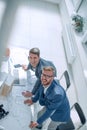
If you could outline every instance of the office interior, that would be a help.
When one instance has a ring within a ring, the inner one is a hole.
[[[3,57],[6,47],[9,47],[11,51],[11,55],[14,64],[28,64],[28,53],[31,48],[36,47],[40,49],[42,58],[52,60],[55,65],[57,69],[57,78],[59,79],[64,71],[67,70],[69,74],[71,83],[70,87],[67,91],[67,95],[69,99],[71,107],[75,102],[78,102],[82,108],[82,109],[87,120],[87,105],[86,101],[87,97],[87,12],[86,14],[87,8],[87,0],[0,0],[0,64],[2,63]],[[27,88],[25,88],[26,80],[26,74],[20,67],[17,71],[19,75],[20,85],[13,85],[12,92],[10,96],[14,96],[4,101],[4,104],[11,112],[10,116],[8,116],[0,120],[0,125],[6,130],[30,130],[29,125],[30,118],[32,118],[31,112],[34,110],[29,107],[24,105],[23,102],[24,98],[21,96],[21,92]],[[81,19],[79,25],[76,25],[75,17]],[[80,128],[80,130],[87,130],[87,123]],[[1,98],[1,104],[3,102]]]

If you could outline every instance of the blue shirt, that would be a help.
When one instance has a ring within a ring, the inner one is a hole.
[[[64,89],[54,80],[53,80],[52,84],[49,86],[47,90],[45,96],[44,93],[44,87],[41,85],[39,89],[34,97],[32,97],[32,101],[37,103],[38,99],[41,106],[45,106],[46,108],[46,109],[45,113],[36,121],[40,124],[42,124],[46,119],[50,117],[53,121],[63,122],[67,122],[70,118],[70,107],[68,99],[66,95],[66,93]]]
[[[40,86],[41,84],[41,79],[40,81],[42,70],[42,68],[45,66],[52,66],[55,70],[55,76],[57,76],[57,73],[56,68],[52,62],[50,61],[45,60],[41,58],[40,59],[38,65],[37,65],[35,70],[35,74],[37,78],[37,80],[32,91],[32,94],[35,94]],[[33,68],[29,62],[28,69],[34,70],[33,69]]]

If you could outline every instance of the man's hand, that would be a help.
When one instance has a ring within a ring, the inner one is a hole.
[[[32,99],[28,99],[24,101],[24,104],[32,105],[33,104]]]
[[[32,121],[29,126],[30,128],[34,128],[39,125],[37,122],[34,122]]]
[[[32,97],[32,93],[28,91],[24,92],[22,92],[22,95],[25,97]]]
[[[27,71],[27,65],[22,65],[22,69],[26,71]]]

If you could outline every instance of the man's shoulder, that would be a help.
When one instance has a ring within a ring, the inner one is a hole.
[[[53,65],[52,61],[46,60],[42,58],[40,58],[40,63],[44,65],[44,66],[49,65]]]
[[[53,80],[53,86],[55,87],[53,87],[56,93],[60,94],[61,96],[61,94],[65,95],[66,92],[65,91],[63,87],[63,86],[60,85],[57,80]]]

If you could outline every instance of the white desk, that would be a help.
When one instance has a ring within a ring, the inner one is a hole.
[[[3,72],[0,72],[0,89],[2,87],[3,83],[4,83],[6,78],[7,78],[7,74]]]
[[[21,95],[22,90],[23,91],[27,89],[23,86],[13,86],[12,92],[8,98],[0,98],[0,104],[2,104],[3,102],[5,110],[10,112],[9,113],[7,116],[0,120],[0,125],[4,127],[5,129],[6,130],[32,130],[29,128],[29,124],[32,118],[31,109],[31,107],[24,104],[24,102],[25,98]]]
[[[0,81],[0,89],[3,83],[3,81]]]

